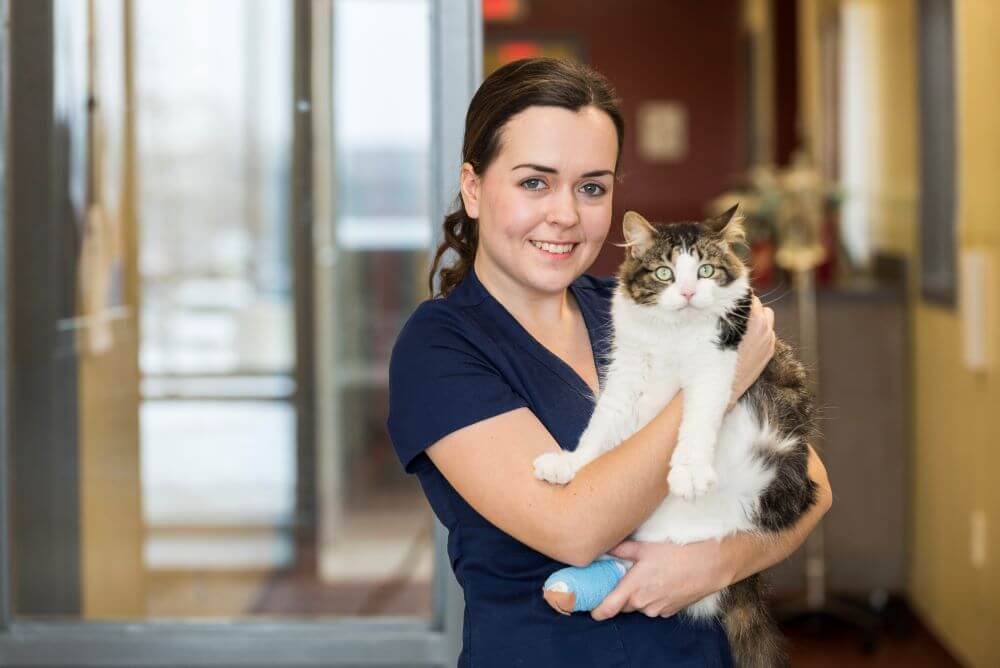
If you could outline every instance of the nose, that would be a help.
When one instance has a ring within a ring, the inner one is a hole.
[[[550,207],[547,217],[547,222],[569,226],[571,226],[579,222],[579,217],[576,205],[576,201],[572,188],[562,188],[550,198]]]
[[[689,303],[695,294],[694,290],[690,288],[681,289],[680,294],[686,299]]]

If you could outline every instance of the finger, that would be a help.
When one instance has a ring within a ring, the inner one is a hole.
[[[764,307],[764,313],[766,317],[769,329],[773,330],[774,324],[775,315],[773,309],[769,307]]]
[[[599,621],[613,617],[619,613],[629,600],[633,592],[634,582],[635,578],[629,576],[634,572],[630,570],[622,579],[614,589],[591,613],[592,618]]]
[[[665,607],[660,601],[651,601],[642,607],[642,612],[649,617],[658,617]]]
[[[638,561],[640,554],[641,542],[627,540],[622,542],[608,552],[612,556],[631,561]]]

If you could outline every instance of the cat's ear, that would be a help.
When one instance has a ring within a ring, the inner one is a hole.
[[[652,247],[655,231],[652,225],[642,216],[634,211],[627,211],[624,216],[623,225],[623,232],[627,247],[633,258],[640,258]]]
[[[745,231],[743,225],[744,219],[742,215],[737,215],[737,211],[739,207],[739,202],[718,217],[707,221],[707,225],[712,232],[723,239],[726,243],[735,244],[745,241]]]

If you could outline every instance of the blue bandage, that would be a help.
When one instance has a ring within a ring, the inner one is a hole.
[[[614,588],[628,570],[625,562],[612,558],[601,558],[585,567],[568,567],[555,572],[544,582],[543,589],[560,592],[575,593],[575,600],[572,611],[590,611],[597,607]]]

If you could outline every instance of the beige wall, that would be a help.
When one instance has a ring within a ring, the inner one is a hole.
[[[1000,380],[997,367],[987,373],[974,373],[964,368],[962,356],[963,330],[958,310],[936,306],[921,299],[915,282],[911,287],[913,357],[911,495],[909,518],[910,597],[922,618],[960,659],[972,666],[1000,666],[1000,564],[1000,486],[992,479],[1000,466]],[[915,0],[843,0],[841,5],[863,5],[873,16],[871,35],[877,41],[872,60],[879,95],[872,116],[875,155],[879,160],[875,185],[881,204],[873,209],[873,242],[878,250],[909,257],[917,270],[920,258],[916,255],[919,150],[916,87]],[[956,222],[961,249],[982,248],[994,254],[994,279],[1000,272],[1000,227],[995,218],[1000,208],[1000,122],[994,108],[1000,96],[1000,42],[994,37],[1000,30],[1000,3],[993,0],[955,0],[959,192]],[[986,517],[986,562],[980,566],[972,564],[972,516],[979,511]],[[1000,332],[995,326],[991,333],[994,356],[1000,351]],[[1000,303],[1000,285],[993,281],[991,297],[993,305]]]
[[[914,407],[914,442],[911,596],[922,614],[962,658],[975,666],[1000,666],[1000,564],[1000,486],[993,480],[1000,463],[998,415],[1000,411],[1000,381],[996,364],[989,373],[973,373],[962,367],[962,324],[957,312],[917,301],[914,317],[915,360]],[[956,2],[956,46],[959,189],[957,223],[961,249],[980,248],[992,253],[995,271],[1000,254],[1000,232],[996,218],[1000,205],[1000,122],[994,108],[1000,96],[1000,44],[995,37],[1000,28],[1000,4],[992,0],[961,0]],[[986,514],[986,563],[980,568],[971,562],[972,514],[976,511]],[[991,304],[1000,303],[1000,290],[994,270]],[[1000,333],[995,326],[991,333],[994,354],[1000,350]]]
[[[910,256],[915,248],[918,178],[917,134],[918,130],[915,32],[916,28],[915,2],[911,0],[841,0],[842,30],[853,29],[857,34],[849,43],[865,45],[867,52],[863,54],[865,65],[858,81],[846,81],[840,91],[840,106],[845,105],[852,96],[862,95],[866,104],[864,126],[856,128],[865,147],[864,171],[868,176],[863,184],[855,184],[859,195],[867,198],[872,251]],[[841,168],[847,158],[841,150]]]
[[[131,75],[126,55],[132,50],[128,38],[123,51],[109,47],[108,40],[125,38],[131,5],[121,0],[104,0],[88,4],[91,31],[90,64],[98,112],[91,116],[91,173],[95,197],[88,214],[90,229],[81,252],[79,316],[89,323],[80,330],[78,354],[79,368],[80,525],[81,529],[82,616],[87,620],[143,617],[146,613],[142,551],[144,532],[142,518],[139,451],[139,382],[138,353],[140,323],[135,200],[134,132]],[[110,268],[116,262],[121,262],[124,270],[124,310],[107,302],[111,278]],[[114,76],[98,76],[109,71]]]
[[[962,358],[963,330],[959,310],[936,306],[921,300],[915,280],[910,288],[912,312],[912,400],[909,525],[909,597],[925,621],[956,656],[972,667],[1000,666],[1000,485],[994,479],[1000,467],[1000,368],[1000,221],[1000,119],[995,110],[1000,96],[1000,3],[995,0],[955,0],[959,191],[956,218],[960,249],[985,249],[993,258],[991,343],[994,363],[989,373],[967,371]],[[868,136],[872,137],[873,178],[872,241],[877,250],[907,257],[918,271],[917,239],[919,168],[917,81],[916,0],[840,0],[840,6],[865,15],[865,41],[871,43],[870,64],[873,80],[865,83],[873,99]],[[823,0],[800,0],[803,54],[802,78],[815,74],[815,30],[808,24],[831,7]],[[972,564],[972,516],[980,512],[986,523],[986,563]],[[803,105],[811,128],[819,127],[815,86],[803,86]],[[845,82],[840,95],[850,95],[850,82]]]

